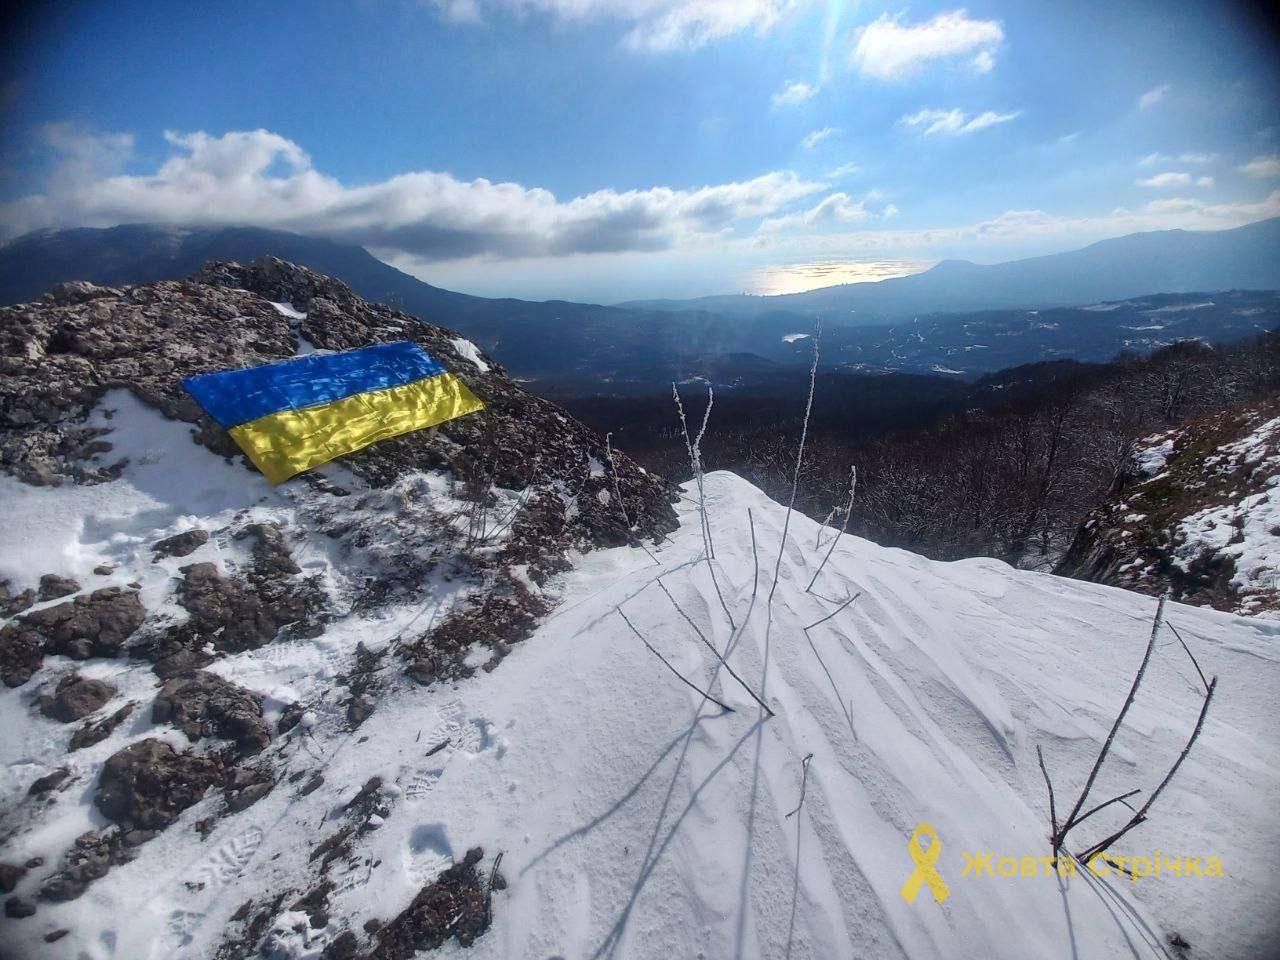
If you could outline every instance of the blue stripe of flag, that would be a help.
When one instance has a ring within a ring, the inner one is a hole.
[[[444,373],[445,368],[416,344],[408,341],[398,341],[339,353],[311,355],[255,367],[193,376],[182,381],[185,388],[220,425],[228,429],[283,410],[298,409],[327,403],[360,393],[399,386]]]

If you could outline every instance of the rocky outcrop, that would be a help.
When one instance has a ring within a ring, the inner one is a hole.
[[[1241,614],[1280,614],[1280,475],[1280,399],[1233,408],[1139,441],[1129,469],[1106,504],[1089,515],[1057,569],[1057,573],[1156,595],[1170,593],[1174,599]]]
[[[105,764],[94,798],[95,805],[103,815],[127,829],[161,830],[173,823],[184,810],[198,802],[209,788],[223,781],[223,767],[218,761],[189,752],[178,753],[166,742],[156,739],[147,739],[131,745],[114,754]]]
[[[270,732],[263,717],[260,699],[249,691],[212,673],[201,671],[189,677],[171,680],[162,687],[152,706],[152,721],[158,724],[169,723],[181,730],[194,742],[206,737],[216,737],[232,741],[243,753],[258,753],[270,743]]]
[[[145,611],[136,592],[110,586],[65,603],[26,613],[0,631],[0,676],[8,686],[21,686],[40,667],[45,653],[60,654],[81,661],[92,656],[112,658],[119,656],[127,639],[144,623]]]
[[[208,541],[209,537],[208,531],[201,529],[195,529],[173,535],[156,542],[151,546],[157,560],[169,557],[186,557]]]
[[[78,674],[72,674],[61,679],[52,695],[45,695],[40,698],[40,710],[45,716],[63,723],[69,723],[83,718],[99,709],[113,697],[116,691],[114,687],[102,681],[84,677]]]

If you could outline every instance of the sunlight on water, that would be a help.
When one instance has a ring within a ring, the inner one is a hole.
[[[906,276],[924,271],[933,264],[929,261],[897,260],[850,261],[824,260],[784,265],[773,265],[760,268],[749,275],[746,285],[747,292],[759,295],[774,295],[796,293],[839,284],[870,282]]]

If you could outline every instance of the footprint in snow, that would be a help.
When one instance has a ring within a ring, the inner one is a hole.
[[[431,883],[453,864],[452,848],[448,842],[443,823],[421,824],[412,831],[404,858],[404,867],[406,875],[414,885],[425,886]]]

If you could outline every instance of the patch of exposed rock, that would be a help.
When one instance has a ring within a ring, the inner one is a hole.
[[[52,695],[45,695],[40,698],[40,710],[47,717],[66,724],[83,718],[104,706],[116,694],[116,689],[105,682],[75,674],[61,678]]]
[[[152,722],[168,723],[182,730],[193,742],[209,736],[233,741],[243,753],[258,753],[270,743],[270,733],[263,717],[260,699],[249,691],[213,673],[200,671],[188,677],[170,680],[160,690],[152,706]]]
[[[223,782],[223,766],[218,761],[189,752],[179,752],[162,740],[148,739],[133,744],[114,754],[105,764],[93,802],[103,814],[126,829],[161,830],[173,823],[184,810],[201,800],[208,788]]]
[[[151,545],[156,560],[169,557],[186,557],[208,541],[209,537],[208,531],[201,529],[193,529],[164,538]]]
[[[369,957],[381,960],[408,960],[422,950],[434,950],[453,937],[463,946],[469,946],[487,930],[491,922],[490,895],[486,879],[476,869],[485,854],[479,847],[468,851],[464,859],[447,869],[432,883],[421,890],[408,907],[379,931],[375,947]]]
[[[109,586],[70,601],[24,614],[0,630],[0,677],[7,686],[21,686],[41,667],[45,653],[59,654],[81,661],[93,656],[112,658],[119,656],[127,640],[144,623],[145,611],[136,592]]]

